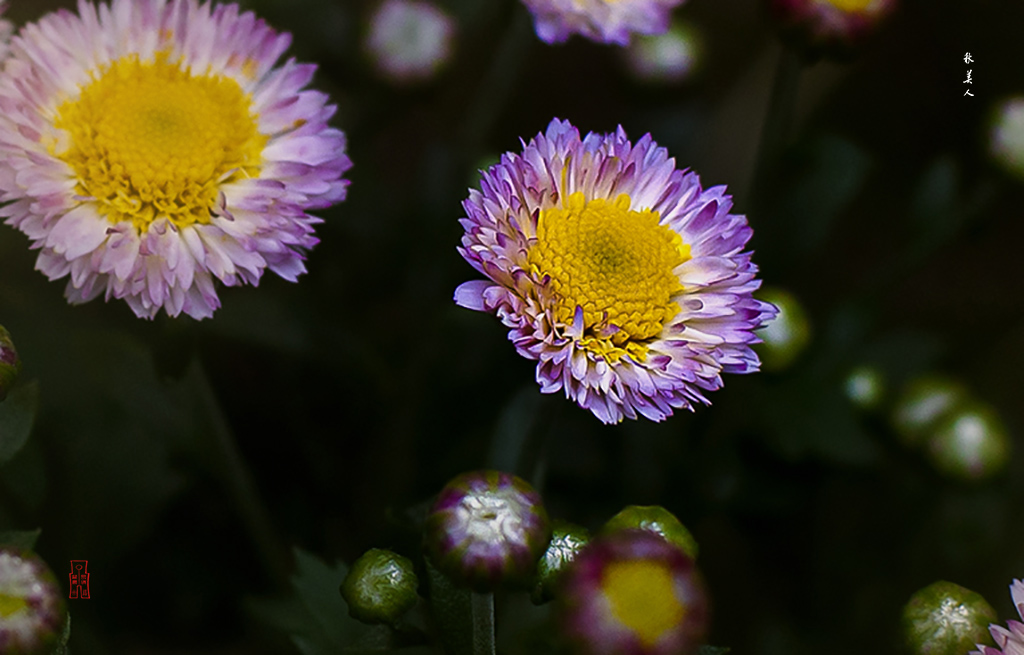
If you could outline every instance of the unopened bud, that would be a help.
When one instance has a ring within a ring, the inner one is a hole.
[[[550,600],[555,596],[557,584],[578,553],[590,540],[590,534],[585,528],[562,520],[554,520],[552,527],[552,535],[547,548],[538,561],[537,565],[536,580],[531,596],[532,601],[538,605]]]
[[[18,376],[21,366],[21,362],[9,333],[3,326],[0,326],[0,401],[4,400],[7,394],[13,386]]]
[[[623,530],[637,529],[649,532],[664,539],[671,544],[679,548],[689,557],[696,560],[698,553],[698,546],[696,540],[685,526],[671,512],[660,506],[640,506],[632,505],[625,508],[609,520],[603,528],[602,533],[610,533]]]
[[[416,603],[418,580],[410,560],[389,550],[371,549],[358,558],[353,564],[341,587],[341,593],[349,608],[349,615],[365,623],[376,624],[393,624]]]
[[[433,564],[453,581],[481,592],[490,591],[503,584],[528,583],[535,572],[537,562],[550,540],[551,532],[549,520],[540,496],[527,482],[512,474],[490,470],[462,474],[451,481],[443,488],[427,518],[425,529],[425,546]]]
[[[926,442],[926,451],[931,461],[939,471],[949,476],[966,480],[979,480],[987,478],[1000,471],[1009,462],[1010,440],[1006,429],[994,408],[975,402],[956,410],[941,422]]]
[[[892,415],[893,427],[905,443],[910,446],[920,445],[928,435],[932,434],[941,421],[968,400],[968,394],[963,385],[949,378],[934,376],[928,376],[915,379],[907,385],[895,404]]]
[[[49,655],[60,643],[67,617],[62,591],[49,568],[38,556],[29,551],[4,547],[0,551],[0,652],[28,655]]]
[[[907,648],[912,655],[964,655],[978,642],[987,640],[987,625],[996,619],[996,613],[981,595],[951,582],[939,581],[916,592],[904,607],[902,620],[904,637]]]
[[[791,292],[777,288],[767,288],[756,294],[759,299],[774,304],[778,309],[778,315],[762,328],[758,329],[755,333],[763,342],[754,346],[762,361],[762,368],[767,371],[777,371],[787,368],[804,351],[810,340],[811,333],[810,324],[802,305]]]

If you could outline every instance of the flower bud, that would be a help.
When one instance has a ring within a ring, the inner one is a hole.
[[[916,446],[922,443],[927,435],[931,434],[942,420],[968,399],[967,391],[960,383],[944,377],[930,376],[914,379],[903,391],[895,404],[891,419],[893,427],[907,446]]]
[[[536,581],[531,596],[533,602],[539,605],[552,599],[555,594],[555,589],[564,572],[573,561],[578,553],[591,539],[589,531],[582,527],[563,520],[554,520],[552,527],[552,535],[547,548],[537,563]]]
[[[884,17],[893,10],[896,4],[896,0],[768,0],[769,7],[781,30],[783,38],[802,51],[808,59],[814,60],[822,56],[848,58],[865,38],[873,31]]]
[[[388,0],[380,6],[371,19],[364,47],[381,75],[399,83],[424,81],[434,76],[450,60],[455,27],[453,19],[439,8],[428,2],[405,0]]]
[[[844,382],[844,390],[845,394],[852,404],[858,408],[865,411],[875,410],[881,405],[885,390],[885,380],[881,370],[867,365],[858,367],[849,372]]]
[[[49,568],[38,556],[29,551],[5,547],[0,549],[0,652],[25,655],[48,655],[59,645],[67,617],[62,591]]]
[[[374,624],[393,624],[416,603],[418,580],[410,560],[389,550],[371,549],[358,558],[353,564],[339,590],[348,605],[350,616],[365,623]]]
[[[549,543],[551,532],[549,521],[540,496],[527,482],[511,474],[495,471],[476,471],[457,476],[443,488],[427,518],[425,529],[425,546],[434,565],[455,582],[482,592],[492,590],[504,583],[527,583],[535,571],[538,559]]]
[[[950,582],[938,581],[916,592],[904,607],[902,620],[904,640],[911,655],[963,655],[975,644],[986,639],[986,626],[996,619],[995,611],[979,594]]]
[[[694,28],[681,23],[675,23],[668,31],[662,34],[638,36],[632,40],[630,44],[623,52],[626,65],[633,76],[642,81],[656,83],[676,83],[690,77],[699,65],[701,50],[698,35]]]
[[[664,539],[644,530],[621,530],[599,537],[583,548],[567,571],[557,598],[560,629],[578,652],[585,655],[680,655],[693,653],[704,638],[709,612],[707,599],[703,584],[691,558]]]
[[[939,471],[951,477],[967,480],[979,480],[987,478],[1001,470],[1009,460],[1010,442],[1007,431],[995,410],[985,405],[975,402],[957,409],[940,423],[926,441],[926,451],[931,461]]]
[[[777,288],[766,288],[756,295],[759,299],[774,304],[778,309],[778,315],[762,328],[754,333],[764,342],[754,347],[761,358],[763,369],[777,371],[787,368],[803,351],[809,343],[811,334],[810,325],[802,305],[790,292]]]
[[[18,376],[21,366],[21,362],[9,333],[3,326],[0,326],[0,401],[4,400],[7,394],[13,386]]]
[[[637,529],[647,531],[660,537],[679,548],[692,559],[696,560],[698,553],[698,546],[696,540],[689,531],[672,513],[660,506],[640,506],[632,505],[625,508],[609,520],[603,528],[602,533],[609,533],[622,530]]]
[[[1008,99],[999,105],[994,114],[989,141],[989,150],[994,159],[1007,170],[1020,178],[1024,178],[1024,97],[1019,96]]]

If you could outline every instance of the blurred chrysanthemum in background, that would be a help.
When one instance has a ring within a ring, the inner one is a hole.
[[[768,0],[769,7],[787,39],[813,58],[823,55],[848,56],[865,37],[874,30],[879,22],[895,8],[897,0]]]
[[[293,282],[304,270],[305,252],[317,243],[313,227],[321,220],[306,213],[344,199],[347,183],[340,176],[350,167],[344,134],[326,123],[336,110],[323,93],[305,89],[316,67],[290,61],[274,67],[291,40],[233,4],[214,7],[191,0],[114,0],[110,6],[79,2],[78,15],[62,10],[25,26],[11,42],[11,54],[0,77],[0,199],[10,201],[0,212],[10,224],[28,235],[39,254],[36,267],[52,280],[70,275],[65,294],[75,304],[101,296],[125,299],[137,316],[153,318],[162,307],[170,315],[210,316],[219,305],[214,279],[228,285],[257,284],[266,268]]]
[[[395,82],[409,82],[425,80],[435,75],[451,59],[455,29],[455,20],[438,7],[430,3],[407,0],[387,0],[376,10],[369,23],[369,29],[365,42],[365,48],[379,73]]]
[[[743,250],[752,233],[745,217],[729,213],[732,203],[723,186],[703,189],[696,174],[676,169],[675,161],[647,135],[632,145],[622,129],[607,135],[591,133],[582,139],[576,127],[556,119],[519,154],[509,153],[483,174],[480,191],[473,189],[465,203],[464,234],[459,253],[489,280],[466,282],[456,290],[455,301],[466,308],[496,313],[510,330],[509,337],[521,355],[538,361],[536,378],[546,394],[560,390],[607,424],[639,416],[662,421],[676,408],[692,408],[695,402],[708,403],[705,392],[722,387],[721,373],[746,373],[758,370],[759,359],[750,346],[758,340],[753,331],[775,316],[775,307],[751,296],[760,285],[750,253]]]
[[[535,29],[539,38],[549,44],[565,42],[572,34],[579,34],[594,41],[607,44],[628,45],[632,34],[650,35],[663,33],[669,28],[671,10],[686,0],[522,0],[534,16]]]

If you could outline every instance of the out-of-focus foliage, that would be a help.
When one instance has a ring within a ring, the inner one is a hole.
[[[691,0],[675,11],[702,39],[700,74],[676,85],[635,81],[618,51],[576,38],[559,47],[540,43],[519,0],[437,0],[458,24],[454,56],[432,81],[405,88],[382,81],[360,45],[376,2],[351,0],[248,0],[242,5],[295,36],[290,55],[319,64],[315,86],[330,93],[354,163],[348,200],[326,211],[306,273],[295,285],[268,275],[258,287],[222,289],[223,306],[212,320],[137,320],[122,303],[67,306],[62,289],[37,272],[24,235],[0,225],[0,322],[15,335],[23,369],[0,414],[0,532],[42,530],[34,547],[66,585],[69,559],[89,559],[93,598],[70,601],[73,653],[326,653],[354,643],[380,648],[382,635],[350,618],[338,590],[349,562],[375,546],[421,561],[421,521],[433,495],[454,474],[487,466],[518,473],[540,490],[550,515],[595,530],[626,504],[670,506],[700,544],[700,562],[714,610],[707,642],[758,655],[897,653],[902,606],[914,591],[942,578],[990,598],[1001,619],[1013,617],[1005,585],[1024,574],[1024,450],[1019,443],[1024,425],[1024,276],[1019,274],[1024,186],[989,159],[987,117],[999,99],[1024,92],[1023,4],[990,0],[906,0],[849,65],[822,63],[803,69],[784,147],[755,202],[752,170],[781,45],[757,0]],[[752,246],[764,280],[799,297],[814,332],[805,350],[786,369],[726,377],[711,406],[656,424],[640,421],[608,427],[563,398],[537,393],[532,363],[516,355],[499,320],[454,306],[452,291],[474,273],[456,253],[461,207],[480,165],[537,133],[556,115],[587,131],[624,127],[633,140],[648,132],[708,186],[726,184],[754,228]],[[936,372],[954,380],[992,408],[1012,447],[1002,473],[972,483],[946,476],[920,448],[907,448],[889,419],[899,394],[912,380]],[[497,604],[499,650],[512,655],[552,651],[551,611],[520,593]],[[878,407],[866,411],[848,396],[848,375],[867,366],[886,382]],[[6,16],[20,24],[72,1],[13,1]],[[426,641],[408,637],[390,648],[424,650]],[[966,69],[973,69],[972,97],[964,97]],[[422,595],[430,595],[427,572],[419,568]]]

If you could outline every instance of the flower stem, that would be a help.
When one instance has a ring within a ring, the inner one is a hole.
[[[774,81],[763,127],[755,166],[751,192],[750,206],[762,210],[766,192],[772,187],[778,162],[786,144],[798,93],[800,77],[803,65],[797,52],[784,46],[779,57]]]
[[[494,595],[490,592],[472,592],[471,600],[473,655],[495,655],[496,651],[495,642],[494,608]]]
[[[268,514],[261,501],[252,475],[242,456],[233,433],[222,411],[206,374],[201,365],[195,364],[190,374],[195,379],[197,391],[204,405],[209,421],[209,427],[212,434],[211,453],[214,468],[221,479],[247,530],[268,575],[280,589],[287,588],[287,553],[273,528]]]

